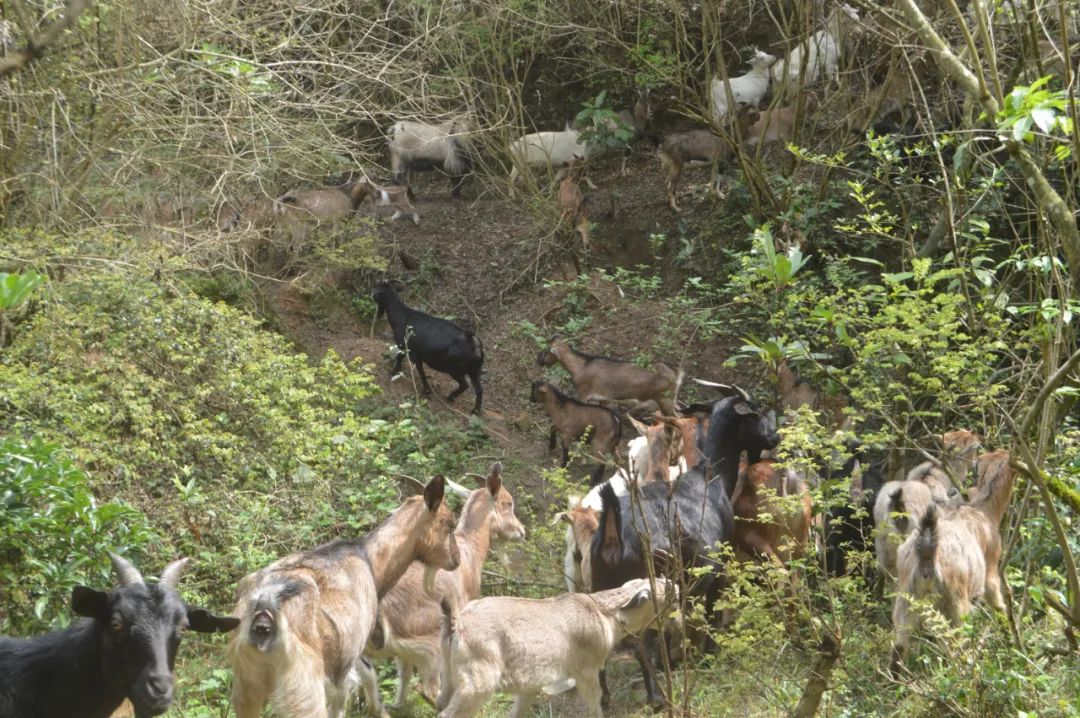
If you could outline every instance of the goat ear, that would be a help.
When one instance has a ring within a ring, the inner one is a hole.
[[[632,425],[641,435],[645,435],[649,427],[645,424],[639,421],[630,415],[626,415]]]
[[[623,551],[622,543],[617,519],[614,511],[608,511],[603,528],[603,535],[601,551],[610,564],[617,562],[622,555]]]
[[[621,608],[621,610],[627,611],[636,609],[651,599],[651,590],[648,588],[643,588],[627,601]]]
[[[568,512],[563,511],[558,513],[554,515],[550,523],[551,526],[555,526],[560,522],[564,522],[572,525],[573,520]]]
[[[496,462],[491,468],[486,484],[488,490],[492,496],[496,496],[499,492],[502,486],[502,481],[501,476],[502,466],[500,462]]]
[[[436,475],[427,485],[424,490],[424,499],[429,511],[434,512],[437,510],[443,499],[445,490],[445,478],[441,475]]]
[[[102,621],[108,620],[110,612],[109,607],[109,593],[95,590],[82,585],[77,585],[72,589],[71,608],[77,615]]]
[[[233,617],[219,617],[202,608],[189,608],[187,612],[188,623],[191,630],[202,633],[224,633],[234,630],[240,623],[240,619]]]
[[[734,404],[734,409],[736,413],[745,416],[757,414],[747,401],[739,401]]]

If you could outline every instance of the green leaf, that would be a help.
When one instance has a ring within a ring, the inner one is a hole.
[[[1031,117],[1035,124],[1045,133],[1050,134],[1057,122],[1057,114],[1052,108],[1044,107],[1036,107],[1031,110]]]

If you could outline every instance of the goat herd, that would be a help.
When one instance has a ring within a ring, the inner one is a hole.
[[[580,398],[569,397],[547,381],[534,382],[531,395],[552,419],[551,448],[560,436],[565,466],[570,445],[585,439],[593,456],[614,456],[624,436],[623,418],[598,401],[652,402],[659,409],[651,426],[629,419],[642,435],[628,442],[628,465],[603,482],[604,462],[592,472],[592,489],[555,518],[567,523],[564,571],[568,593],[552,598],[481,597],[481,569],[492,543],[526,537],[497,463],[482,487],[469,493],[438,475],[365,537],[339,540],[283,558],[241,580],[233,618],[187,606],[175,589],[186,558],[168,565],[157,582],[147,583],[131,562],[110,553],[119,586],[109,593],[76,586],[70,604],[82,620],[61,631],[26,639],[0,638],[0,718],[107,718],[128,698],[139,717],[164,713],[173,700],[173,665],[184,630],[233,633],[226,652],[233,669],[232,703],[239,718],[258,718],[268,702],[278,714],[293,718],[340,717],[357,685],[362,688],[368,715],[383,714],[373,660],[397,661],[397,705],[404,704],[413,672],[418,670],[421,693],[447,718],[474,715],[496,690],[516,695],[513,716],[524,716],[538,695],[576,688],[591,715],[599,716],[607,694],[603,668],[610,653],[627,637],[642,634],[635,647],[650,704],[665,700],[656,678],[659,624],[671,616],[680,587],[703,602],[705,617],[716,628],[721,623],[716,606],[724,585],[720,549],[729,545],[736,561],[765,561],[780,565],[805,556],[812,533],[821,541],[821,559],[829,573],[845,573],[850,553],[873,547],[882,581],[895,581],[893,669],[898,671],[918,617],[909,600],[932,596],[950,620],[961,621],[977,598],[1001,609],[999,524],[1010,498],[1014,476],[1005,450],[978,454],[980,439],[964,429],[944,434],[945,461],[928,461],[884,483],[882,464],[859,451],[829,478],[849,477],[852,491],[842,507],[824,510],[815,529],[809,488],[819,477],[799,474],[767,456],[780,442],[775,419],[738,387],[722,387],[728,397],[680,409],[674,403],[684,374],[662,364],[648,370],[623,361],[584,354],[556,336],[539,358],[540,365],[563,364]],[[456,120],[437,126],[399,121],[390,140],[395,186],[379,187],[364,179],[342,190],[296,191],[222,215],[222,229],[259,224],[272,215],[300,211],[320,220],[348,215],[367,197],[419,222],[408,189],[410,171],[438,166],[451,175],[455,197],[470,166],[469,122]],[[399,348],[394,373],[407,355],[429,393],[425,365],[458,381],[451,400],[473,385],[475,414],[481,410],[483,345],[470,331],[405,306],[390,283],[379,283],[372,298],[387,317]],[[858,18],[846,5],[783,61],[757,52],[746,75],[712,85],[712,112],[723,119],[735,105],[758,107],[772,80],[784,87],[801,72],[835,78],[842,18]],[[558,195],[565,219],[582,225],[581,165],[594,149],[570,130],[530,134],[511,144],[512,183],[527,166],[571,167]],[[726,146],[707,130],[671,135],[660,144],[670,206],[678,212],[674,191],[683,164],[699,159],[716,164]],[[808,403],[840,428],[848,414],[782,366],[779,379],[785,409]],[[749,143],[782,138],[792,113],[786,108],[745,118]],[[649,112],[647,97],[618,120],[641,135]],[[459,522],[443,500],[447,487],[467,495]],[[972,472],[977,479],[968,499],[958,490]]]

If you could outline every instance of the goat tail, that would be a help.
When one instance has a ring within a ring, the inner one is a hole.
[[[902,487],[897,487],[892,493],[889,498],[889,515],[895,531],[906,534],[909,520],[903,500],[903,491]]]
[[[470,170],[471,159],[468,148],[463,140],[461,133],[463,129],[457,121],[450,125],[450,132],[447,138],[446,158],[444,162],[444,169],[451,177],[461,177]]]
[[[674,387],[672,393],[672,405],[676,404],[679,393],[683,382],[685,378],[685,369],[680,365],[676,371]]]
[[[474,356],[482,363],[485,357],[482,341],[474,334],[470,332],[469,337],[474,352]]]

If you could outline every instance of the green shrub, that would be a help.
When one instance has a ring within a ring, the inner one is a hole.
[[[103,586],[110,583],[107,549],[134,558],[155,537],[143,515],[122,501],[98,502],[91,493],[87,476],[75,466],[61,449],[38,438],[26,442],[13,438],[0,439],[0,584],[7,588],[0,593],[0,633],[40,632],[49,628],[52,616],[64,621],[71,588],[77,584],[98,579]]]

